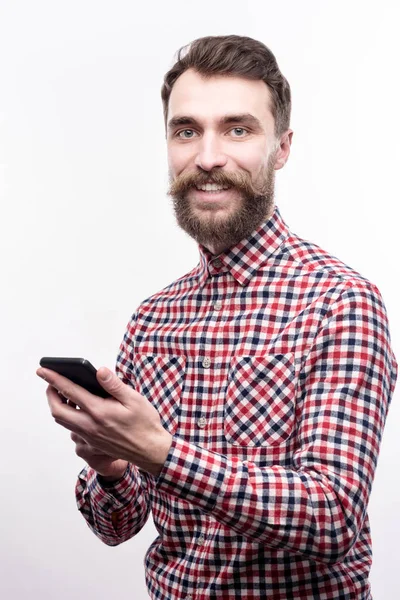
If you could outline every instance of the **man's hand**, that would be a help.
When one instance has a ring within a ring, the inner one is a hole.
[[[48,382],[47,397],[52,416],[56,422],[83,439],[93,452],[132,463],[158,477],[166,460],[173,437],[163,428],[158,413],[148,400],[125,384],[107,368],[103,367],[97,371],[98,381],[111,396],[105,399],[95,396],[66,378],[49,369],[39,368],[37,374]],[[59,393],[77,406],[79,410],[63,402]],[[122,463],[118,463],[118,473],[122,468]],[[107,476],[114,476],[108,472]]]
[[[71,438],[75,443],[75,453],[81,458],[100,475],[104,477],[107,480],[112,481],[120,479],[124,474],[128,464],[127,460],[116,459],[91,446],[81,437],[78,434],[71,432]]]

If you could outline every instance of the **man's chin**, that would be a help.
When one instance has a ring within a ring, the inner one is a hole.
[[[222,193],[210,193],[194,192],[190,193],[186,196],[185,201],[190,209],[205,212],[210,211],[208,212],[224,211],[227,213],[231,213],[240,208],[244,200],[236,191],[231,189],[225,191]]]
[[[199,215],[196,211],[191,211],[190,218],[181,219],[176,215],[179,227],[198,243],[211,250],[216,247],[222,247],[226,248],[232,246],[237,243],[242,239],[243,235],[238,232],[237,226],[228,215],[223,211],[217,210],[199,211]]]
[[[211,205],[200,203],[191,206],[191,214],[193,219],[197,219],[203,223],[227,223],[234,216],[237,211],[237,207],[233,206],[227,206],[223,204],[214,203]]]
[[[226,202],[203,202],[192,198],[188,193],[184,198],[174,198],[175,215],[179,227],[200,244],[208,248],[212,247],[225,248],[232,246],[244,239],[254,231],[268,215],[269,209],[273,204],[273,198],[245,199],[240,196]]]

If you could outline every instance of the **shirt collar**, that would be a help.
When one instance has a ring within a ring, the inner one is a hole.
[[[219,255],[215,256],[202,245],[199,245],[200,258],[199,271],[199,283],[201,288],[209,277],[229,271],[238,283],[243,286],[247,285],[251,279],[272,254],[280,247],[289,234],[288,228],[280,214],[279,209],[275,206],[272,216],[246,238]]]

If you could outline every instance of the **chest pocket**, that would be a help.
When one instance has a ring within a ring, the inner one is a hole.
[[[231,363],[226,400],[224,425],[226,441],[242,446],[268,446],[281,444],[290,436],[294,428],[296,379],[295,374],[294,359],[291,354],[268,356],[239,356],[234,358]]]
[[[135,354],[134,361],[135,377],[136,381],[135,390],[148,399],[156,408],[160,416],[162,424],[169,433],[175,434],[178,424],[178,418],[182,388],[184,380],[186,359],[184,356],[158,355],[151,355]]]

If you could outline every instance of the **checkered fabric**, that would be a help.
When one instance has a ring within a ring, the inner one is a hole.
[[[149,549],[145,561],[147,588],[152,599],[179,599],[370,600],[368,577],[372,557],[367,507],[388,406],[396,381],[397,367],[391,348],[385,309],[376,287],[340,261],[290,232],[276,207],[273,216],[246,239],[216,258],[200,245],[200,263],[192,271],[142,303],[129,324],[116,363],[118,375],[157,407],[164,427],[173,434],[173,445],[158,479],[130,465],[122,479],[114,485],[102,485],[92,468],[86,467],[80,474],[76,490],[78,506],[93,532],[108,545],[116,545],[139,533],[151,511],[159,535]]]

